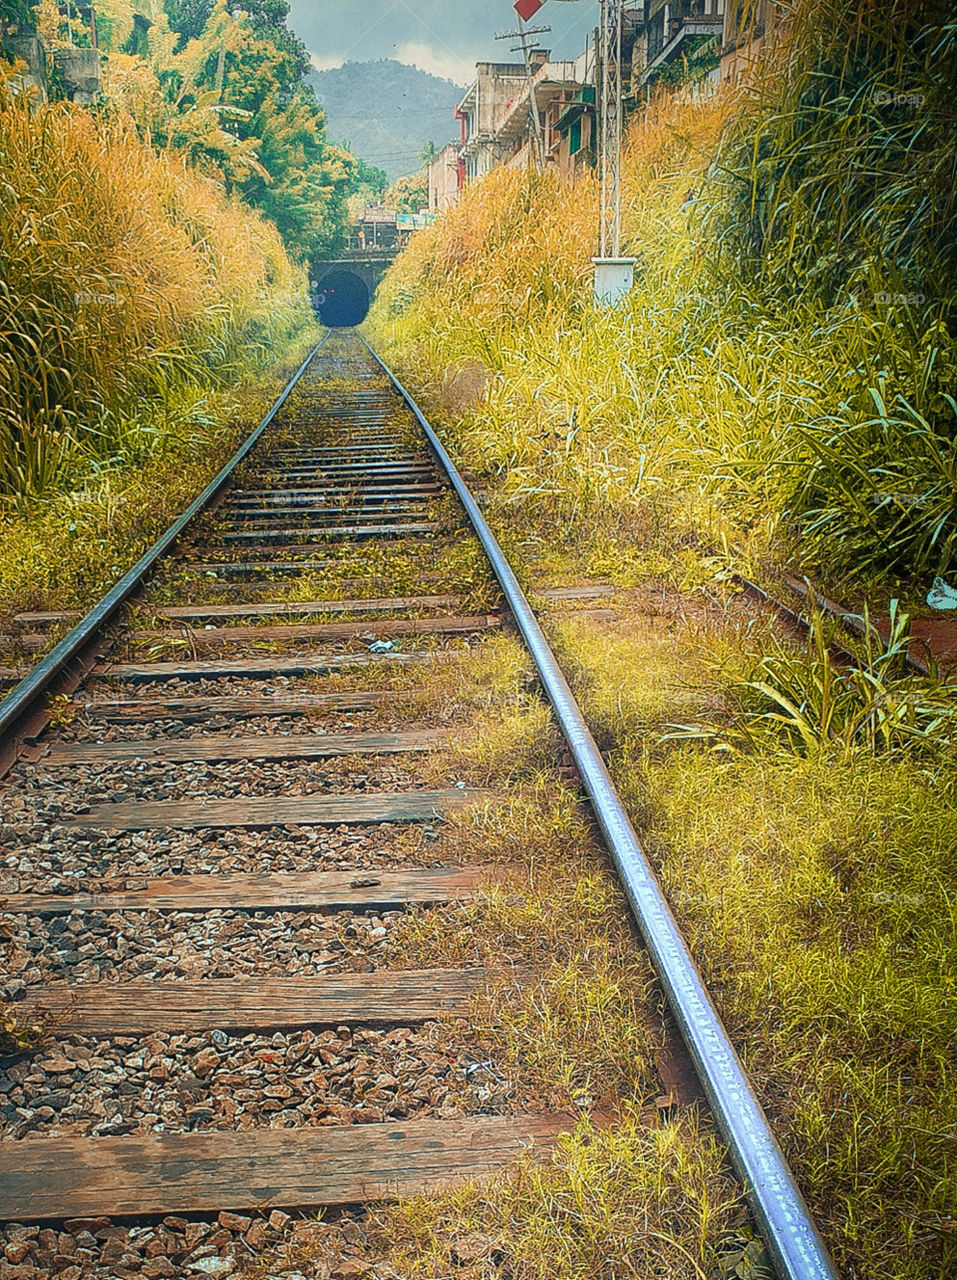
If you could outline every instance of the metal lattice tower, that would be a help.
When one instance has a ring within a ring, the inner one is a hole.
[[[600,153],[601,195],[600,254],[601,259],[616,259],[621,257],[621,164],[623,117],[621,66],[623,14],[623,0],[602,0],[601,8],[600,111],[601,122]]]

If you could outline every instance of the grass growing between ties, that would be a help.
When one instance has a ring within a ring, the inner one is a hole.
[[[0,510],[0,610],[8,614],[23,610],[90,608],[201,491],[272,403],[296,368],[297,351],[276,376],[250,381],[236,391],[194,395],[190,412],[182,401],[175,428],[151,457],[90,477],[77,488]]]
[[[560,743],[530,676],[528,655],[516,638],[500,634],[418,681],[417,711],[457,726],[452,746],[426,763],[430,785],[447,786],[463,781],[490,794],[433,831],[408,833],[419,860],[496,867],[481,901],[409,913],[395,931],[388,952],[390,968],[484,966],[494,976],[490,994],[475,1000],[468,1019],[472,1048],[503,1077],[531,1087],[542,1110],[561,1109],[582,1117],[552,1152],[522,1159],[512,1176],[479,1180],[458,1190],[364,1213],[358,1222],[330,1220],[308,1249],[292,1244],[253,1275],[282,1275],[285,1269],[318,1275],[353,1261],[381,1277],[522,1277],[528,1280],[613,1276],[746,1276],[744,1256],[760,1257],[715,1135],[691,1108],[675,1119],[658,1113],[654,1103],[663,1090],[657,1060],[666,1036],[655,982],[624,909],[623,900],[587,815],[559,772]]]
[[[743,1254],[740,1207],[728,1182],[721,1175],[719,1153],[712,1135],[691,1120],[652,1131],[637,1116],[607,1131],[583,1122],[573,1135],[561,1139],[556,1154],[543,1163],[525,1162],[510,1180],[468,1187],[439,1200],[411,1201],[396,1212],[376,1214],[369,1230],[371,1250],[388,1256],[393,1276],[432,1277],[455,1275],[470,1280],[497,1275],[521,1276],[525,1280],[588,1280],[599,1275],[641,1280],[656,1274],[702,1280],[723,1273],[731,1276]],[[712,1241],[724,1233],[729,1244],[716,1250]]]

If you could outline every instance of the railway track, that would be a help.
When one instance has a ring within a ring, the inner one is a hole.
[[[492,633],[514,626],[528,647],[717,1121],[724,1132],[774,1263],[783,1277],[833,1277],[823,1245],[699,978],[581,715],[507,562],[430,427],[358,336],[334,335],[309,358],[270,415],[192,508],[86,619],[45,612],[19,618],[23,653],[48,648],[51,627],[68,633],[0,705],[5,855],[17,887],[4,895],[21,962],[9,985],[24,1019],[48,1020],[47,1069],[35,1080],[30,1054],[7,1065],[0,1150],[0,1219],[15,1224],[5,1265],[11,1275],[226,1275],[284,1230],[288,1213],[394,1198],[509,1166],[521,1152],[545,1150],[578,1118],[501,1095],[463,1046],[435,1038],[491,986],[482,968],[389,969],[387,941],[402,911],[478,899],[495,884],[495,868],[434,864],[429,843],[444,817],[484,798],[450,779],[439,787],[424,766],[449,733],[416,710],[415,685],[470,659]]]

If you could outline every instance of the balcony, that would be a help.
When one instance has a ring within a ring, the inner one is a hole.
[[[723,34],[725,0],[679,0],[660,6],[651,14],[638,34],[639,48],[643,47],[643,58],[640,53],[636,58],[636,70],[640,67],[639,83],[644,84],[663,66],[687,53],[692,46],[690,42],[700,44],[702,38],[716,37],[720,40]]]

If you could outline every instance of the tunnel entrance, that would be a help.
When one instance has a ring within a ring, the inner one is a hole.
[[[329,328],[359,325],[366,317],[371,305],[370,291],[364,281],[355,273],[345,270],[333,270],[319,280],[314,293],[314,301],[320,321]]]

